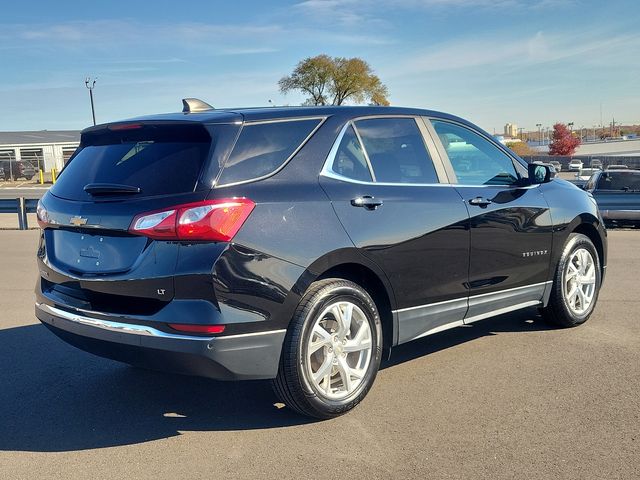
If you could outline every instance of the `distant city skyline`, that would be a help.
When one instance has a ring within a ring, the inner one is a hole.
[[[555,0],[313,0],[298,2],[215,2],[197,0],[184,4],[168,0],[145,3],[113,1],[89,4],[75,0],[60,3],[41,1],[6,4],[0,24],[0,130],[80,129],[92,124],[88,92],[84,83],[86,77],[98,78],[94,92],[98,123],[153,113],[179,110],[181,97],[197,96],[218,107],[301,103],[302,95],[280,95],[276,84],[301,59],[321,53],[366,59],[389,89],[391,103],[446,111],[472,120],[491,133],[501,133],[508,121],[527,131],[537,131],[536,123],[551,127],[557,121],[590,128],[601,123],[640,124],[640,65],[635,54],[640,47],[634,2],[623,0],[614,2]]]

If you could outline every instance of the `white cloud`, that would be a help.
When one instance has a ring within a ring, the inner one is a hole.
[[[610,64],[620,60],[629,61],[629,52],[640,48],[640,34],[628,34],[622,35],[609,32],[592,32],[588,34],[538,32],[530,37],[521,37],[517,32],[482,37],[464,38],[432,46],[426,51],[414,52],[403,62],[396,66],[388,73],[394,76],[403,76],[424,73],[493,66],[518,68],[541,65],[547,63],[564,61],[586,65],[595,62]]]

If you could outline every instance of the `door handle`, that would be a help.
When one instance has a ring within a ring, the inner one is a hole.
[[[368,210],[374,210],[383,204],[382,200],[377,199],[372,196],[365,195],[365,196],[358,197],[351,200],[351,206],[362,207]]]
[[[490,200],[479,196],[469,200],[468,202],[470,205],[479,206],[483,208],[484,208],[491,204],[493,202]]]

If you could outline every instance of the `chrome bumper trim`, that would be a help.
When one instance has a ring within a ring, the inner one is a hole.
[[[42,311],[49,314],[72,322],[89,326],[113,332],[142,336],[160,337],[167,338],[210,341],[213,337],[192,336],[176,334],[171,334],[146,325],[124,323],[97,319],[60,309],[43,303],[36,303],[36,307]]]
[[[233,335],[221,336],[194,336],[168,333],[149,326],[98,319],[60,309],[43,303],[36,302],[36,307],[42,311],[56,317],[79,324],[85,325],[112,332],[143,336],[175,339],[194,340],[207,342],[215,339],[216,341],[270,334],[281,334],[287,330],[277,330]]]

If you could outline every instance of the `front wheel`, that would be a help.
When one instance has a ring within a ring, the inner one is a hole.
[[[305,415],[323,419],[330,418],[343,414],[353,408],[366,396],[374,381],[380,364],[382,348],[382,334],[380,318],[375,304],[367,292],[355,283],[340,279],[327,279],[313,283],[301,301],[292,320],[284,342],[279,371],[273,384],[276,394],[289,407]]]
[[[583,323],[590,317],[596,304],[601,283],[601,270],[599,257],[593,244],[587,236],[575,233],[570,235],[568,239],[557,267],[551,294],[548,306],[543,309],[543,316],[551,323],[565,327],[572,327]]]

